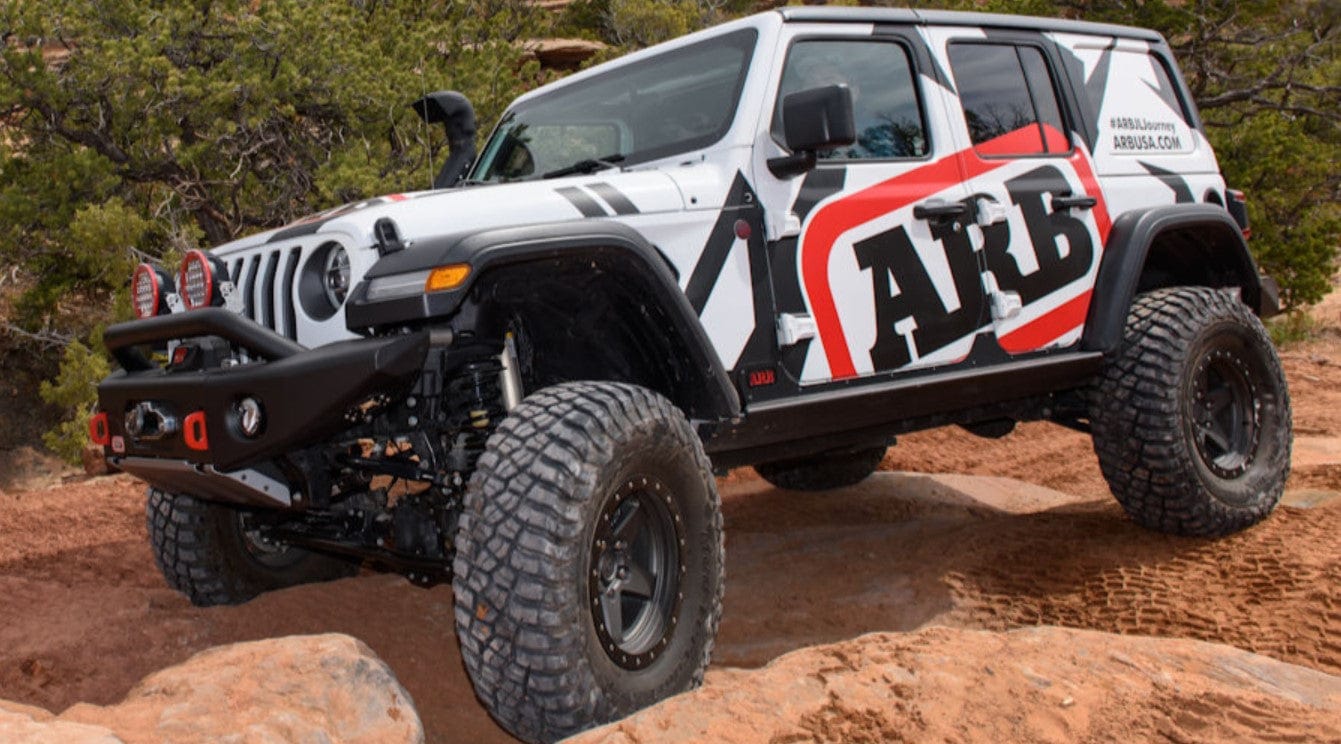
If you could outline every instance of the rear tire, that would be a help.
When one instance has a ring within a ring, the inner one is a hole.
[[[1291,416],[1287,385],[1276,352],[1259,319],[1231,293],[1208,288],[1174,287],[1138,296],[1130,311],[1121,348],[1099,376],[1092,396],[1091,411],[1094,445],[1103,472],[1116,498],[1136,522],[1157,531],[1190,536],[1218,536],[1241,530],[1264,519],[1278,503],[1290,471]]]
[[[781,489],[800,491],[819,491],[835,489],[854,485],[864,480],[876,471],[888,448],[882,446],[854,451],[827,454],[762,463],[755,466],[756,472],[769,483]]]
[[[265,592],[301,584],[327,581],[354,575],[358,570],[357,563],[295,547],[266,543],[246,527],[248,511],[183,495],[171,494],[152,487],[148,490],[147,527],[156,562],[170,586],[184,594],[197,606],[240,604]]]
[[[628,384],[581,382],[542,389],[513,409],[494,432],[469,484],[456,541],[454,580],[457,630],[466,667],[478,697],[503,728],[524,741],[554,741],[621,717],[699,684],[708,663],[721,613],[724,554],[720,506],[711,469],[700,441],[681,411],[657,393]]]

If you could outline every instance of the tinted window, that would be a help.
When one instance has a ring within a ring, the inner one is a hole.
[[[787,57],[771,130],[777,141],[783,142],[782,101],[788,94],[826,85],[847,84],[852,92],[857,138],[854,145],[818,154],[821,159],[872,159],[918,157],[927,154],[928,145],[908,53],[902,45],[893,42],[858,40],[802,40],[793,45]]]
[[[721,139],[732,125],[758,32],[751,29],[734,32],[644,59],[524,102],[506,114],[484,149],[472,177],[479,180],[511,180],[535,178],[546,172],[561,169],[583,159],[622,156],[621,164],[629,165],[706,147]]]
[[[986,44],[955,44],[950,47],[951,63],[972,142],[980,153],[991,155],[1029,155],[1069,151],[1064,125],[1050,72],[1041,52],[1036,47]]]
[[[1017,51],[1021,62],[1039,123],[1043,126],[1044,141],[1048,152],[1065,152],[1070,150],[1065,134],[1066,129],[1062,117],[1057,96],[1053,86],[1052,76],[1040,50],[1034,47],[1018,47]]]
[[[1150,54],[1150,62],[1156,81],[1156,85],[1152,87],[1154,91],[1169,108],[1180,115],[1185,123],[1190,123],[1184,106],[1177,93],[1177,89],[1174,85],[1164,62],[1156,55]]]

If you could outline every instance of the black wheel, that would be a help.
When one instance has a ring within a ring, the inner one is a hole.
[[[1103,472],[1115,496],[1135,521],[1154,530],[1183,535],[1218,536],[1246,528],[1266,517],[1280,500],[1289,471],[1291,443],[1291,414],[1287,387],[1279,359],[1259,319],[1231,293],[1205,288],[1182,287],[1158,290],[1138,297],[1130,311],[1121,348],[1097,380],[1091,404],[1094,444]]]
[[[351,561],[265,540],[251,524],[251,513],[245,510],[150,488],[147,503],[147,526],[156,562],[170,586],[186,595],[197,606],[209,606],[242,603],[264,592],[296,585],[337,579],[356,574],[359,566]]]
[[[466,667],[479,699],[503,727],[525,741],[553,741],[618,718],[701,683],[720,620],[724,555],[720,506],[711,469],[700,441],[683,414],[661,395],[626,383],[564,383],[535,393],[508,414],[492,437],[468,486],[456,542],[454,582],[457,630]]]
[[[822,491],[854,485],[864,480],[876,471],[886,452],[887,447],[881,446],[846,452],[839,452],[758,464],[755,469],[762,478],[778,488],[800,491]]]

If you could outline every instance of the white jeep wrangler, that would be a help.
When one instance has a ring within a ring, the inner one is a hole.
[[[452,581],[462,654],[480,699],[506,729],[525,740],[550,741],[625,715],[700,682],[721,616],[724,551],[714,471],[747,464],[784,489],[827,489],[869,476],[896,434],[953,423],[978,436],[1004,436],[1018,421],[1043,419],[1092,433],[1103,472],[1132,519],[1156,530],[1200,536],[1226,534],[1261,521],[1279,500],[1288,470],[1292,427],[1286,382],[1259,318],[1276,310],[1277,292],[1249,257],[1243,195],[1227,188],[1165,40],[1146,30],[1076,22],[944,12],[819,7],[779,9],[713,28],[587,70],[518,98],[475,156],[473,110],[458,93],[433,94],[414,104],[426,121],[444,123],[453,152],[432,190],[357,203],[186,258],[176,275],[144,264],[132,279],[138,320],[108,329],[104,340],[122,368],[102,383],[92,433],[114,465],[146,480],[152,545],[167,581],[200,605],[241,602],[270,589],[347,575],[363,562],[402,572],[418,583]]]

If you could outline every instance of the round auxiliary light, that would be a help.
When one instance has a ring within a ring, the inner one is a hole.
[[[166,295],[173,291],[172,279],[164,270],[147,263],[140,263],[132,274],[131,289],[131,296],[134,313],[137,318],[142,319],[158,315],[164,308]]]
[[[183,303],[189,311],[214,304],[217,287],[215,267],[209,256],[199,250],[191,250],[186,253],[179,270],[178,284]]]
[[[260,434],[264,425],[264,412],[260,403],[256,398],[248,397],[238,402],[235,407],[235,413],[239,428],[246,437],[254,438]]]
[[[338,308],[343,304],[349,290],[352,276],[349,257],[347,251],[343,247],[335,245],[328,250],[322,277],[324,290],[327,298],[333,308]]]

